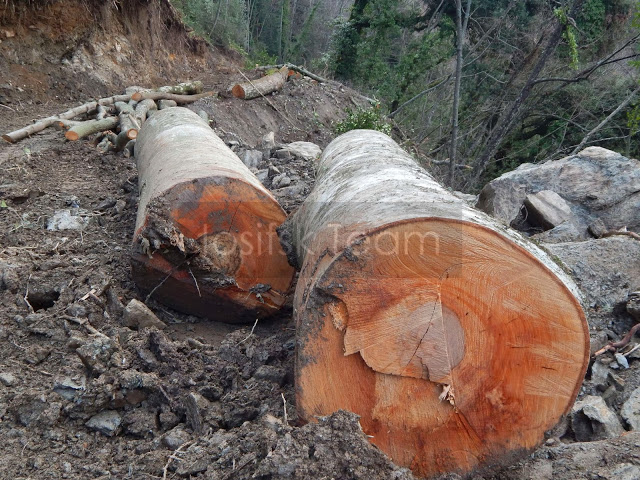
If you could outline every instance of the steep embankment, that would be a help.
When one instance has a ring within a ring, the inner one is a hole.
[[[151,1],[147,0],[110,1],[86,0],[39,0],[28,2],[9,0],[0,4],[0,104],[29,100],[37,102],[75,100],[88,95],[93,96],[106,94],[135,83],[159,84],[175,78],[187,78],[193,72],[213,68],[229,68],[233,63],[190,32],[168,0]]]

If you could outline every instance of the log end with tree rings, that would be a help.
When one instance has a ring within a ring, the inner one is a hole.
[[[285,213],[274,198],[240,160],[193,111],[182,108],[173,108],[158,112],[145,122],[139,133],[135,148],[139,172],[140,200],[132,256],[132,271],[136,283],[145,293],[179,311],[207,318],[231,323],[250,322],[274,313],[283,305],[294,274],[278,241],[276,229],[285,219]]]
[[[562,269],[539,248],[465,204],[440,186],[385,134],[358,129],[335,139],[319,159],[316,188],[286,226],[303,264],[294,300],[298,342],[296,373],[297,406],[301,417],[309,421],[344,408],[360,415],[363,432],[398,464],[410,468],[418,475],[428,477],[447,472],[465,472],[527,452],[544,442],[544,433],[553,428],[570,409],[582,383],[589,359],[589,332],[576,287]]]

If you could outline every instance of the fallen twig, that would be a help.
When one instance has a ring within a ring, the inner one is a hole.
[[[170,465],[173,460],[180,460],[176,455],[184,449],[194,443],[194,441],[193,440],[184,443],[177,448],[168,458],[167,462],[163,468],[163,474],[162,479],[165,480],[167,479],[168,469]]]
[[[632,327],[626,335],[620,340],[616,342],[610,342],[602,348],[596,352],[595,351],[594,358],[607,352],[611,352],[615,353],[619,349],[629,344],[634,335],[640,328],[640,322]]]

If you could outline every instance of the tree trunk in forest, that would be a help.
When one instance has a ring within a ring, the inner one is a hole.
[[[287,81],[289,69],[287,66],[284,66],[276,72],[256,80],[235,84],[231,89],[232,94],[237,98],[249,100],[277,91],[281,90]]]
[[[297,329],[296,391],[299,414],[308,421],[344,408],[360,415],[364,432],[398,464],[409,467],[420,477],[450,471],[465,471],[535,447],[570,408],[582,383],[589,359],[589,332],[574,283],[543,251],[446,191],[388,136],[371,130],[355,130],[338,137],[326,149],[318,162],[316,186],[307,200],[281,229],[281,241],[302,267],[294,300],[294,312]]]
[[[504,115],[500,117],[496,126],[491,132],[484,148],[481,154],[475,162],[471,177],[467,184],[468,187],[473,187],[477,185],[492,157],[496,154],[502,141],[508,133],[512,126],[519,116],[521,108],[530,95],[542,70],[562,39],[562,34],[565,26],[558,20],[555,28],[550,37],[544,50],[532,70],[518,96]],[[575,0],[568,16],[571,20],[580,12],[584,0]]]
[[[132,272],[137,285],[158,300],[182,312],[231,323],[252,321],[276,312],[283,304],[294,274],[279,243],[275,229],[285,220],[285,213],[274,198],[242,162],[193,111],[178,107],[159,111],[149,118],[142,127],[135,146],[139,174],[140,198],[132,256]]]
[[[462,71],[463,63],[463,51],[465,35],[466,30],[470,13],[471,0],[467,0],[466,8],[464,12],[464,18],[463,20],[462,0],[456,0],[456,61],[455,74],[454,93],[452,109],[452,124],[451,141],[447,182],[450,187],[454,189],[454,177],[457,161],[457,152],[459,128],[459,109]]]

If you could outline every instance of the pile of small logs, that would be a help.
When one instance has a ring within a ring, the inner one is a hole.
[[[14,143],[52,126],[65,130],[65,138],[71,141],[76,141],[94,134],[99,134],[94,140],[97,149],[104,153],[111,151],[123,151],[125,156],[131,156],[138,132],[143,123],[158,110],[194,102],[204,97],[213,96],[214,92],[203,93],[203,86],[201,81],[192,81],[173,86],[166,86],[151,90],[136,86],[128,87],[123,94],[92,101],[71,109],[66,112],[39,120],[28,126],[1,136],[6,142]]]

